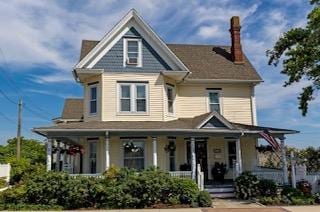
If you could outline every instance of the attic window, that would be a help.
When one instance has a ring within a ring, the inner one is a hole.
[[[141,67],[142,65],[142,48],[141,39],[131,38],[125,38],[124,41],[124,66],[128,66]]]

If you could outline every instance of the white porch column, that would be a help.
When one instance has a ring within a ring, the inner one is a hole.
[[[288,168],[287,164],[286,153],[285,141],[285,137],[284,136],[280,138],[281,146],[281,156],[282,164],[283,172],[284,184],[288,184],[288,173],[287,166]]]
[[[109,132],[106,132],[105,139],[105,168],[107,171],[110,167],[110,152],[109,150],[110,146],[109,148],[110,139]]]
[[[192,179],[195,180],[196,180],[196,160],[195,145],[195,139],[196,138],[192,137],[190,139],[190,143],[191,159],[191,163]]]
[[[157,137],[152,137],[153,151],[153,166],[156,167],[158,166],[157,159]]]
[[[239,174],[241,174],[243,170],[242,169],[242,158],[241,147],[240,138],[237,138],[236,141],[236,157],[238,165],[238,170],[237,170]]]
[[[52,161],[52,139],[47,139],[47,152],[46,165],[46,169],[47,171],[51,171]]]

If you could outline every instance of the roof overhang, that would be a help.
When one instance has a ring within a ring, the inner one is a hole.
[[[74,69],[73,71],[73,75],[76,81],[78,82],[82,82],[84,81],[88,78],[94,76],[98,76],[105,72],[104,71],[103,69]]]
[[[164,77],[165,76],[169,78],[173,79],[177,81],[181,81],[185,78],[191,73],[187,71],[161,71],[161,75],[162,73]]]

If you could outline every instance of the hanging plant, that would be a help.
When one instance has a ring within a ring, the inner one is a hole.
[[[173,143],[169,143],[171,144],[167,144],[164,148],[165,151],[168,152],[175,152],[176,150],[176,145]]]
[[[136,146],[135,146],[133,142],[127,142],[129,143],[125,143],[124,146],[124,147],[127,151],[136,152],[140,151],[140,148]]]

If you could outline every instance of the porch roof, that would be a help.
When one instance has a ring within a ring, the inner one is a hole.
[[[63,123],[52,126],[34,128],[33,131],[39,134],[46,136],[55,132],[66,133],[87,132],[94,133],[94,132],[102,134],[108,132],[145,132],[143,133],[151,132],[159,134],[160,133],[176,132],[177,133],[205,133],[210,134],[214,133],[219,134],[219,133],[232,134],[256,134],[267,129],[271,134],[289,134],[298,133],[298,131],[292,130],[258,126],[248,125],[238,123],[230,122],[221,115],[215,112],[210,113],[206,113],[192,118],[181,118],[170,121],[93,121],[83,122]]]

